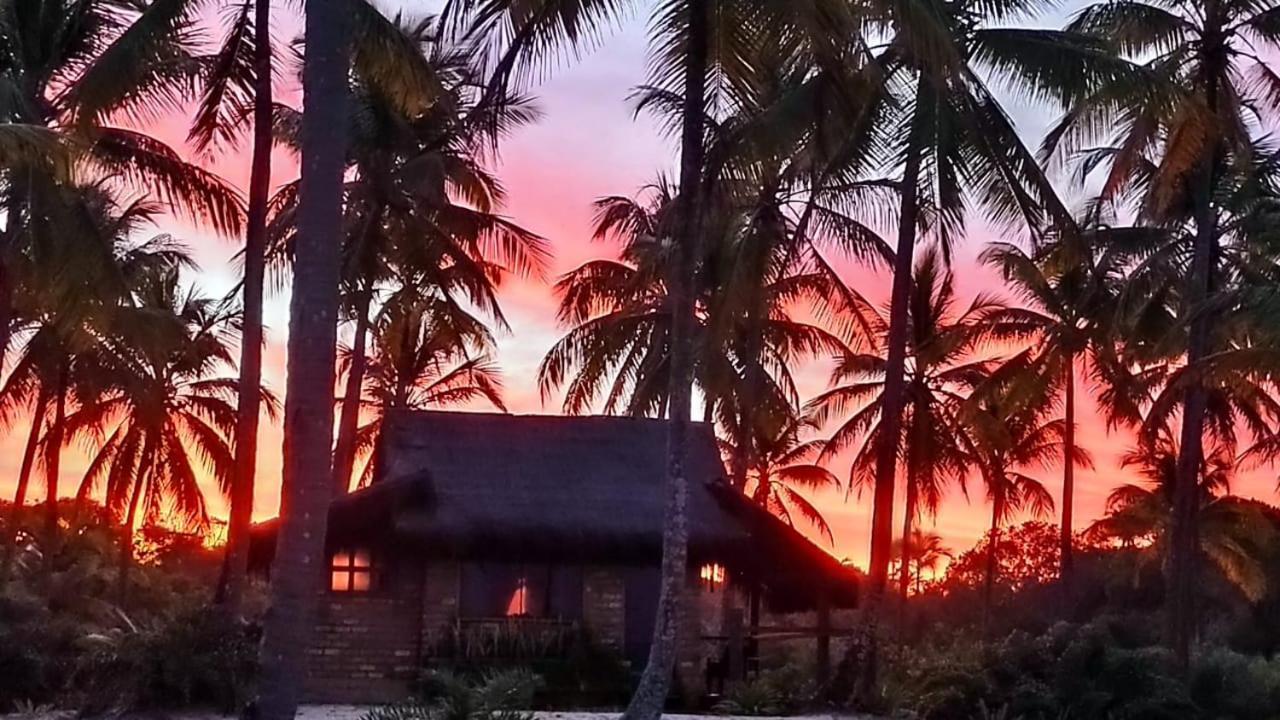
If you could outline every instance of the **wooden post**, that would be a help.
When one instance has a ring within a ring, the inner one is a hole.
[[[762,593],[758,583],[752,583],[749,592],[749,622],[750,630],[747,645],[747,656],[748,672],[754,675],[760,671],[760,654],[759,647]]]
[[[817,623],[815,673],[817,683],[819,687],[825,687],[830,679],[831,663],[830,641],[831,635],[831,622],[830,599],[827,588],[823,585],[819,589],[816,600],[817,606]]]
[[[732,608],[726,617],[726,632],[728,640],[728,666],[727,679],[731,682],[738,682],[745,679],[743,611],[739,608]]]

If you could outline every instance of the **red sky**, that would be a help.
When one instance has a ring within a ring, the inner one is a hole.
[[[625,23],[595,51],[549,68],[549,77],[534,88],[545,117],[540,123],[518,131],[503,147],[497,169],[509,192],[506,215],[550,240],[555,253],[552,279],[587,259],[612,253],[612,248],[590,242],[591,200],[606,194],[628,194],[674,165],[674,147],[646,117],[634,118],[626,98],[633,87],[644,81],[645,25],[642,17]],[[516,413],[557,412],[558,401],[541,404],[535,382],[536,365],[560,331],[555,324],[555,300],[546,284],[526,281],[509,283],[502,291],[503,308],[514,331],[500,340],[499,360],[505,373],[507,405]],[[1130,439],[1108,434],[1093,410],[1092,389],[1082,384],[1079,441],[1093,453],[1097,468],[1079,473],[1076,512],[1082,524],[1100,516],[1108,491],[1124,479],[1117,462]],[[867,553],[869,500],[829,492],[816,499],[835,530],[835,553],[863,564]],[[203,269],[193,280],[209,294],[223,294],[234,284],[236,272],[230,262],[236,244],[177,223],[165,228],[191,244]],[[936,519],[937,530],[956,551],[969,547],[989,522],[979,485],[970,500],[955,489]],[[268,349],[265,367],[267,385],[283,396],[288,293],[278,292],[267,302]],[[279,501],[280,427],[267,425],[261,443],[256,517],[273,516]],[[972,260],[991,235],[976,219],[956,263],[959,290],[966,298],[980,291],[1000,290],[1000,283]],[[27,427],[18,423],[0,441],[0,493],[11,497]],[[1009,96],[1006,106],[1029,142],[1035,144],[1052,114]],[[1275,472],[1268,468],[1241,475],[1235,491],[1269,501],[1275,500]],[[887,276],[843,264],[850,284],[878,301],[887,295]],[[247,180],[247,157],[233,155],[210,163],[217,171],[243,188]],[[61,492],[73,493],[86,463],[77,449],[62,463]],[[808,397],[824,388],[826,368],[819,363],[801,370],[802,389]],[[178,146],[185,136],[184,118],[173,118],[148,130]],[[277,153],[277,181],[290,179],[297,167],[285,153]],[[1061,468],[1040,471],[1039,476],[1057,496]],[[278,36],[286,39],[296,33],[296,22],[287,18],[277,26]],[[209,493],[211,511],[222,516],[225,504],[211,485]],[[296,100],[296,87],[282,86],[285,101]],[[1044,18],[1042,24],[1059,24],[1058,18]],[[421,5],[406,5],[410,12],[420,12]],[[842,477],[848,467],[834,467]],[[43,497],[39,481],[34,496]]]

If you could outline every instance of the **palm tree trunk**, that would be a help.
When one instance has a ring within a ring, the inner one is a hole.
[[[675,667],[681,611],[687,572],[687,542],[688,536],[686,459],[690,424],[693,366],[694,285],[700,253],[702,218],[701,201],[705,160],[704,122],[711,0],[690,0],[686,55],[684,59],[684,83],[681,138],[680,191],[675,228],[680,260],[673,275],[670,289],[673,314],[666,489],[660,593],[648,661],[624,715],[624,720],[657,720],[661,716]]]
[[[343,198],[342,189],[347,121],[347,17],[340,2],[319,0],[307,4],[305,23],[306,50],[303,77],[305,109],[301,127],[302,160],[290,325],[284,433],[281,523],[272,573],[271,608],[265,622],[261,653],[261,672],[257,707],[259,720],[292,720],[296,713],[323,569],[327,516],[332,488],[333,401],[334,372]]]
[[[150,480],[150,475],[153,464],[152,460],[155,450],[155,444],[152,438],[148,437],[143,453],[137,477],[120,531],[120,548],[118,578],[118,602],[122,608],[127,606],[129,574],[133,556],[133,540],[136,517],[140,499],[144,494],[145,486]]]
[[[357,436],[363,383],[367,365],[367,338],[369,330],[369,313],[372,294],[370,290],[362,290],[357,299],[355,332],[351,355],[351,362],[346,381],[338,427],[337,441],[334,453],[334,482],[336,494],[340,496],[348,493],[355,462]]]
[[[918,500],[918,484],[913,472],[909,471],[906,484],[905,508],[901,544],[901,555],[898,581],[899,601],[899,614],[900,632],[905,638],[906,626],[907,597],[911,582],[911,560],[912,556],[911,537]]]
[[[985,635],[989,628],[990,617],[993,604],[994,584],[998,568],[997,562],[1001,533],[999,520],[1003,513],[1003,492],[997,492],[993,504],[984,582],[983,599],[983,627]]]
[[[1075,449],[1075,354],[1069,354],[1064,371],[1065,399],[1065,415],[1063,463],[1062,515],[1060,531],[1060,579],[1064,591],[1070,591],[1073,568],[1073,513]]]
[[[223,569],[224,581],[219,583],[220,598],[230,613],[239,613],[247,579],[249,535],[254,504],[257,445],[260,415],[263,338],[263,307],[267,222],[271,169],[273,94],[272,81],[272,52],[270,32],[271,0],[256,0],[254,34],[254,132],[244,256],[243,318],[233,472],[226,555]]]
[[[1189,668],[1191,644],[1195,621],[1194,592],[1199,542],[1197,522],[1199,508],[1198,487],[1203,458],[1203,435],[1208,397],[1202,378],[1193,371],[1184,395],[1179,451],[1177,462],[1170,549],[1170,596],[1168,604],[1168,634],[1180,667],[1185,671]],[[1187,277],[1182,311],[1189,324],[1187,367],[1198,369],[1211,351],[1210,334],[1215,317],[1204,306],[1210,295],[1217,252],[1217,215],[1212,200],[1218,174],[1218,148],[1212,139],[1194,188],[1193,209],[1196,226],[1190,271]],[[1200,50],[1204,59],[1206,111],[1217,117],[1218,89],[1216,82],[1229,62],[1221,28],[1216,26],[1220,13],[1210,13],[1205,35],[1214,40]]]
[[[918,119],[913,124],[912,136],[908,138],[901,188],[900,212],[890,305],[890,319],[887,337],[885,379],[881,402],[881,435],[876,454],[869,573],[870,585],[862,641],[857,644],[866,654],[856,692],[859,702],[870,703],[877,682],[878,668],[877,638],[880,609],[883,604],[892,552],[892,525],[898,447],[905,400],[905,366],[908,325],[909,299],[918,213],[918,181],[921,168],[921,141],[914,126],[922,121]],[[921,102],[926,90],[926,80],[921,73],[916,92],[917,103]]]
[[[51,559],[57,542],[58,520],[58,511],[57,500],[59,480],[61,450],[65,425],[67,397],[69,390],[69,359],[65,357],[60,360],[55,393],[55,412],[46,443],[46,479],[45,528],[47,557]]]
[[[40,435],[49,399],[49,390],[42,386],[38,392],[36,404],[33,411],[31,423],[24,449],[12,507],[10,513],[9,536],[6,540],[6,547],[0,571],[0,579],[8,576],[16,550],[17,535],[21,517],[26,501],[30,478],[39,444]]]

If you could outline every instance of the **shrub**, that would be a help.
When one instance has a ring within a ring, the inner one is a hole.
[[[753,716],[787,715],[796,713],[813,704],[818,690],[811,677],[811,671],[796,663],[789,662],[774,668],[761,670],[757,675],[743,682],[737,683],[729,687],[724,698],[714,706],[713,711],[723,714]]]
[[[236,710],[246,699],[246,692],[256,671],[256,646],[251,629],[208,607],[183,612],[144,628],[129,624],[127,628],[84,637],[86,651],[74,674],[72,685],[79,690],[78,700],[83,713],[204,706],[228,712]]]
[[[536,676],[526,670],[507,670],[498,672],[490,672],[477,679],[470,679],[448,672],[432,672],[424,676],[419,697],[409,702],[375,708],[363,716],[361,720],[532,720],[533,716],[529,709],[540,682]]]

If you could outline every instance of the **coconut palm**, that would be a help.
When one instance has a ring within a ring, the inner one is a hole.
[[[377,447],[386,414],[396,411],[448,407],[482,401],[504,411],[501,375],[491,357],[493,338],[483,323],[449,301],[422,295],[412,288],[392,297],[373,324],[373,346],[365,379],[362,406],[369,419],[356,433],[355,453],[365,454]],[[374,463],[367,463],[359,484],[364,487],[373,479]]]
[[[1230,495],[1230,488],[1237,464],[1232,452],[1224,445],[1215,443],[1203,463],[1199,478],[1198,525],[1200,529],[1200,554],[1251,601],[1258,601],[1267,591],[1265,559],[1276,538],[1276,529],[1259,507]],[[1164,546],[1170,541],[1174,489],[1176,484],[1178,451],[1171,433],[1166,433],[1153,445],[1137,445],[1122,458],[1121,466],[1135,471],[1141,482],[1120,485],[1108,495],[1106,515],[1091,525],[1088,531],[1092,536],[1129,546],[1142,545],[1146,556],[1156,561],[1169,559]]]
[[[101,439],[77,491],[78,504],[102,489],[105,507],[120,518],[120,595],[126,598],[136,524],[151,524],[163,519],[181,524],[185,529],[202,530],[208,527],[206,501],[198,480],[206,472],[218,481],[224,493],[229,490],[233,463],[231,440],[236,417],[234,379],[210,377],[217,371],[233,367],[232,320],[224,305],[180,284],[177,265],[157,267],[138,279],[131,302],[115,313],[100,355],[104,389],[66,418],[68,438]],[[267,408],[274,408],[274,401],[267,397]]]
[[[1219,282],[1218,246],[1231,235],[1231,210],[1221,194],[1231,191],[1230,173],[1251,163],[1255,151],[1252,127],[1265,122],[1267,111],[1277,109],[1277,78],[1263,58],[1280,38],[1280,9],[1269,3],[1195,2],[1177,5],[1149,4],[1124,0],[1091,5],[1078,13],[1068,29],[1102,37],[1140,64],[1140,72],[1117,75],[1079,98],[1046,137],[1045,151],[1063,157],[1080,156],[1084,173],[1100,168],[1104,200],[1130,204],[1144,224],[1186,228],[1184,289],[1176,316],[1185,327],[1186,364],[1197,369],[1213,352],[1212,332],[1221,315],[1207,304]],[[1184,387],[1178,482],[1173,527],[1168,635],[1182,665],[1189,661],[1197,532],[1196,474],[1203,455],[1205,412],[1209,397],[1204,385],[1192,378]]]
[[[313,585],[319,563],[323,561],[328,509],[332,487],[333,402],[328,392],[314,392],[318,388],[332,388],[335,380],[336,338],[341,260],[343,181],[346,139],[348,66],[347,49],[350,15],[339,2],[309,3],[305,21],[306,46],[303,71],[304,110],[300,130],[301,168],[296,215],[297,238],[293,245],[293,276],[284,428],[283,491],[280,538],[273,566],[271,593],[272,611],[266,620],[261,648],[261,675],[256,709],[263,720],[292,720],[296,712],[300,687],[305,673],[304,661],[311,630],[309,604],[316,602]]]
[[[1106,245],[1117,232],[1109,228],[1091,228],[1081,224],[1055,242],[1029,253],[1013,243],[994,242],[983,251],[982,261],[998,270],[1022,302],[1017,306],[995,312],[990,319],[993,334],[1004,339],[1031,339],[1035,352],[1027,382],[1064,397],[1064,423],[1060,536],[1060,568],[1062,583],[1069,586],[1072,569],[1075,462],[1066,459],[1076,457],[1076,368],[1110,359],[1114,341],[1111,325],[1116,313],[1120,279],[1129,255]]]
[[[970,463],[961,435],[965,432],[960,412],[970,390],[985,381],[994,363],[980,352],[989,331],[988,318],[1004,306],[990,296],[979,295],[968,306],[958,310],[953,274],[944,264],[940,249],[932,245],[918,258],[911,287],[906,391],[907,399],[903,421],[907,431],[896,461],[902,463],[907,490],[901,556],[899,591],[904,598],[910,586],[910,568],[914,558],[910,542],[915,525],[923,516],[936,514],[946,482],[960,479]],[[886,407],[888,383],[886,358],[877,352],[887,343],[891,322],[882,312],[870,307],[875,350],[838,357],[828,389],[809,402],[810,415],[819,425],[838,422],[824,446],[821,460],[828,460],[847,449],[856,448],[847,486],[851,489],[875,488],[880,444],[889,426]]]
[[[1025,355],[1010,361],[1016,368],[1011,372],[1004,368],[974,392],[963,411],[966,430],[960,437],[971,464],[977,471],[991,506],[991,515],[983,593],[984,619],[990,616],[1002,529],[1020,514],[1028,513],[1034,518],[1043,518],[1053,510],[1053,498],[1042,483],[1026,472],[1031,469],[1044,467],[1061,454],[1065,425],[1061,419],[1046,419],[1047,403],[1027,404],[1019,395],[1012,379],[1027,371]]]
[[[889,40],[879,59],[887,99],[894,99],[897,110],[885,124],[894,159],[901,167],[901,190],[887,336],[883,428],[877,456],[869,569],[873,606],[886,587],[891,552],[897,453],[906,404],[905,365],[908,349],[910,288],[914,249],[920,234],[932,234],[948,257],[953,241],[962,235],[967,201],[977,201],[996,224],[1028,226],[1035,235],[1048,220],[1068,221],[1049,184],[983,79],[984,73],[1061,103],[1079,92],[1068,81],[1089,84],[1095,76],[1108,74],[1111,65],[1101,43],[1076,33],[1008,27],[1011,20],[1036,13],[1038,2],[1017,2],[991,6],[956,0],[949,2],[924,1],[872,3],[868,21]],[[867,663],[861,691],[873,686],[876,662]],[[877,615],[869,612],[870,628]]]
[[[752,441],[755,463],[749,472],[744,490],[752,500],[795,528],[801,519],[818,532],[833,547],[834,537],[831,527],[819,509],[805,493],[826,490],[838,490],[843,486],[838,477],[827,468],[814,462],[821,453],[822,441],[804,437],[818,430],[817,426],[794,409],[779,423],[776,412],[765,410],[769,420],[752,422],[752,432],[758,435]],[[730,439],[719,442],[723,456],[737,457],[738,450]],[[730,428],[723,433],[728,438],[742,437],[742,433]],[[765,437],[759,435],[769,424],[774,426],[771,433]],[[742,413],[734,413],[729,417],[740,418]]]
[[[134,188],[150,193],[154,199],[223,233],[235,233],[240,223],[240,202],[235,192],[213,174],[181,159],[177,152],[152,136],[115,125],[112,121],[144,122],[179,104],[200,66],[193,54],[197,5],[189,0],[161,0],[134,8],[100,0],[73,2],[51,0],[34,5],[12,2],[0,6],[0,35],[6,48],[0,61],[0,81],[5,89],[0,114],[6,122],[38,127],[57,138],[81,178],[111,176]],[[41,212],[39,196],[58,180],[58,172],[10,172],[5,200],[8,218],[0,267],[0,276],[7,275],[9,266],[31,241],[48,216]],[[8,348],[13,289],[6,280],[0,290],[0,351]]]
[[[927,571],[935,580],[939,575],[940,569],[944,562],[949,562],[954,559],[954,554],[945,544],[941,536],[933,532],[925,531],[919,528],[913,528],[911,537],[904,543],[900,537],[895,543],[895,552],[898,564],[904,562],[903,547],[910,547],[914,558],[910,562],[910,569],[914,576],[914,594],[919,595],[923,592],[923,574]]]

